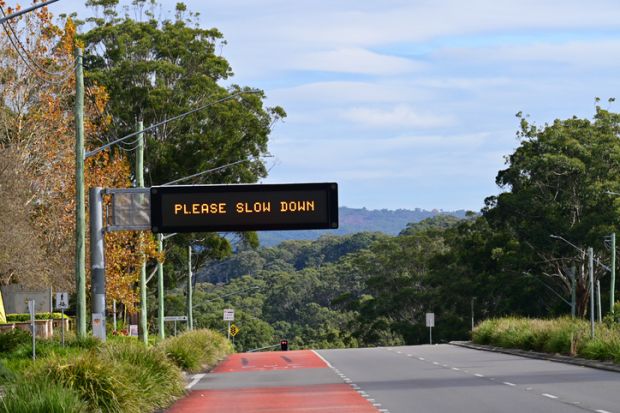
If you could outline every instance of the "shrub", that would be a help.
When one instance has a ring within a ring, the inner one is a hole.
[[[14,350],[19,346],[26,343],[30,343],[32,340],[32,335],[28,331],[17,329],[15,329],[8,332],[0,333],[0,354],[5,354]]]
[[[158,346],[176,365],[185,370],[192,372],[196,372],[214,366],[220,360],[233,351],[231,343],[221,334],[205,329],[186,332],[178,336],[169,338],[160,342]]]
[[[90,411],[117,412],[131,411],[122,408],[132,396],[133,386],[120,372],[116,362],[103,358],[95,352],[90,352],[71,359],[52,357],[41,366],[41,372],[32,375],[40,374],[52,382],[74,390],[88,403]]]
[[[18,322],[26,322],[30,321],[30,313],[15,313],[13,314],[7,314],[6,317],[7,323]],[[43,313],[35,313],[35,320],[46,320],[50,319],[50,314],[48,311]],[[56,319],[62,319],[62,313],[52,313],[51,318]],[[70,318],[69,316],[65,315],[64,318]]]
[[[136,407],[137,411],[151,411],[157,408],[163,408],[170,404],[176,397],[184,393],[184,382],[181,370],[168,359],[162,350],[155,348],[147,348],[135,339],[107,343],[102,351],[104,358],[119,362],[119,370],[134,386],[132,405]]]
[[[507,317],[505,318],[487,320],[477,326],[472,335],[472,341],[481,344],[488,344],[511,348],[577,355],[587,358],[602,360],[610,360],[620,363],[620,328],[616,325],[607,326],[603,324],[599,324],[596,329],[595,339],[590,339],[589,324],[585,321],[566,318],[547,320]]]
[[[15,374],[1,362],[0,363],[0,384],[6,383],[15,379]]]
[[[87,407],[76,392],[66,388],[57,383],[52,383],[39,379],[32,380],[22,380],[7,389],[6,395],[0,401],[0,413],[77,413],[88,412]]]

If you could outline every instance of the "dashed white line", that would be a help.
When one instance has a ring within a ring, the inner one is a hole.
[[[510,386],[516,386],[516,384],[509,382],[503,382],[503,384]]]
[[[558,399],[558,396],[552,395],[553,394],[543,393],[542,396],[552,399]]]
[[[455,367],[453,367],[452,370],[456,371],[460,371],[460,369]]]
[[[600,410],[596,410],[597,413],[609,413],[611,412],[607,412],[609,411],[598,409]]]
[[[439,363],[437,362],[433,362],[434,365],[439,365]]]
[[[474,376],[482,378],[483,376],[484,378],[484,375],[477,373],[475,373]]]
[[[426,359],[422,357],[419,357],[419,361],[420,360],[424,361]]]

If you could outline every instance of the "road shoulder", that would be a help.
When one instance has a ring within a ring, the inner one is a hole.
[[[487,351],[507,354],[535,359],[543,360],[592,368],[620,373],[620,365],[614,363],[568,356],[559,354],[554,354],[514,349],[499,347],[495,346],[478,344],[468,341],[453,341],[448,344],[456,346],[483,351]]]

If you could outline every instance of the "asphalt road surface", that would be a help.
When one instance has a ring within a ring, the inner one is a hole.
[[[428,413],[454,412],[461,413],[534,412],[557,413],[609,412],[620,413],[620,374],[588,368],[483,351],[474,350],[447,345],[340,350],[322,350],[318,352],[331,366],[333,371],[365,397],[371,398],[380,405],[379,409],[391,413]]]

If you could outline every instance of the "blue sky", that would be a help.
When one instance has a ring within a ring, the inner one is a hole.
[[[236,73],[231,82],[264,89],[270,105],[282,105],[290,116],[273,130],[269,150],[276,158],[266,183],[337,181],[340,189],[340,205],[372,208],[481,209],[485,197],[499,192],[494,182],[496,172],[504,166],[504,157],[516,149],[517,111],[522,111],[539,124],[571,116],[592,117],[595,97],[620,97],[620,2],[595,0],[532,1],[472,0],[382,0],[297,0],[187,0],[188,9],[200,12],[200,25],[220,29],[228,43],[222,51]],[[53,11],[87,13],[80,2],[61,0],[49,8]],[[162,12],[173,9],[176,2],[163,0]]]

